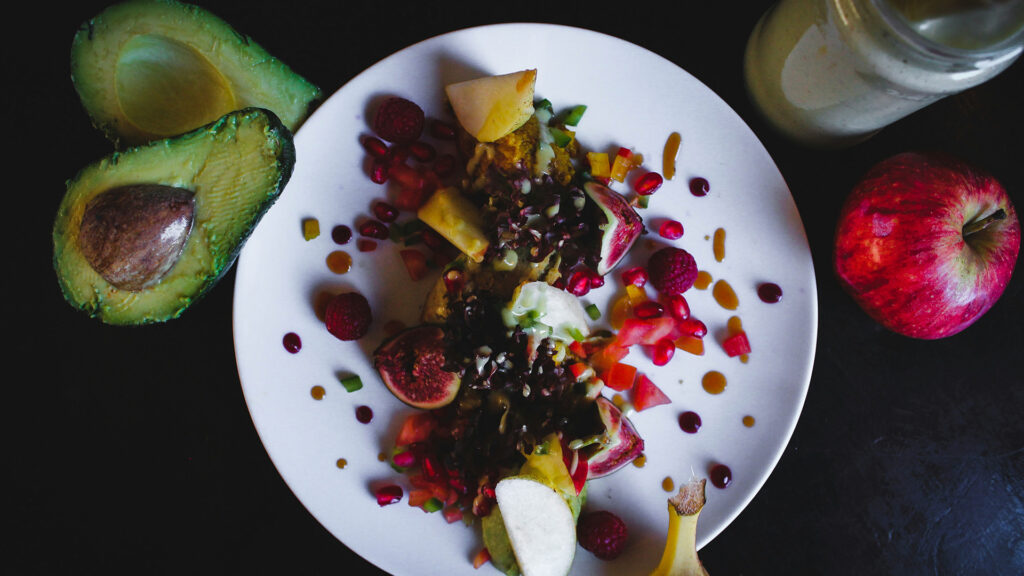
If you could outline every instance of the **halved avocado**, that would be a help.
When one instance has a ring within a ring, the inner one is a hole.
[[[268,110],[251,108],[232,112],[201,128],[185,134],[114,153],[86,167],[67,183],[67,191],[58,209],[53,230],[54,264],[61,289],[69,304],[111,325],[159,323],[176,317],[210,289],[233,264],[243,244],[261,218],[279,196],[294,170],[295,150],[291,132]]]
[[[71,53],[71,78],[82,102],[94,125],[118,146],[140,144],[151,140],[178,135],[207,124],[229,112],[246,107],[260,107],[273,111],[292,132],[296,131],[311,109],[322,97],[321,90],[296,73],[248,37],[238,32],[218,17],[199,7],[170,0],[131,0],[110,7],[81,26],[74,37]]]

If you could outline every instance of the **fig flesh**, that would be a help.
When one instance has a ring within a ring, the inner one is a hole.
[[[583,186],[588,197],[598,206],[605,221],[598,225],[600,247],[597,273],[603,276],[613,269],[626,254],[643,231],[644,227],[642,219],[623,196],[598,182],[590,181]]]
[[[599,396],[596,400],[599,413],[606,429],[605,434],[607,438],[602,448],[588,458],[588,480],[606,476],[620,469],[634,460],[643,453],[644,443],[642,438],[629,420],[625,417],[617,406],[605,397]]]
[[[445,333],[443,327],[436,325],[419,325],[402,330],[387,340],[374,352],[373,362],[387,388],[400,400],[410,406],[422,409],[435,409],[447,405],[455,399],[460,387],[461,374],[445,370]]]

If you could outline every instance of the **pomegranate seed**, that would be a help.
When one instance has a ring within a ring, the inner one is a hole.
[[[641,266],[637,266],[627,270],[622,273],[623,282],[627,285],[633,285],[639,287],[644,287],[648,280],[648,272]]]
[[[409,468],[417,464],[418,458],[411,450],[409,451],[399,452],[393,456],[393,463],[400,468]]]
[[[368,154],[375,158],[382,158],[388,155],[389,150],[387,144],[375,136],[365,136],[361,139],[361,143]]]
[[[454,171],[456,164],[456,159],[454,155],[447,153],[438,156],[435,161],[433,167],[434,173],[439,177],[443,178],[449,175]]]
[[[641,195],[648,195],[652,194],[660,188],[663,182],[662,176],[656,172],[648,172],[638,179],[634,184],[634,190]]]
[[[385,183],[388,179],[389,175],[389,167],[387,163],[381,159],[375,159],[371,167],[370,174],[370,178],[374,183],[381,184]]]
[[[665,298],[665,304],[671,316],[675,319],[679,321],[687,320],[690,316],[690,309],[687,301],[684,296],[680,294],[670,295]]]
[[[376,498],[379,506],[386,506],[400,501],[403,496],[403,491],[401,487],[396,485],[388,485],[380,487],[376,491]]]
[[[689,318],[678,323],[679,328],[684,332],[696,338],[704,338],[707,333],[707,327],[703,322],[695,318]]]
[[[441,120],[432,119],[429,126],[430,134],[436,138],[443,140],[454,140],[456,136],[455,128],[450,124]]]
[[[357,248],[359,252],[369,252],[374,251],[377,247],[377,242],[370,240],[361,238],[357,240]]]
[[[400,164],[404,164],[411,154],[409,147],[405,145],[396,144],[396,145],[391,146],[385,158],[384,158],[390,166],[395,166]]]
[[[590,286],[593,290],[601,287],[606,283],[604,277],[596,272],[597,271],[589,271]]]
[[[390,166],[389,177],[393,180],[398,183],[404,188],[411,190],[421,190],[424,186],[424,179],[422,174],[417,170],[402,163]]]
[[[432,456],[426,456],[422,462],[422,468],[424,476],[428,479],[433,480],[443,478],[445,475],[445,471],[442,464],[436,460],[436,458]]]
[[[331,233],[332,239],[336,244],[343,245],[347,243],[351,240],[352,234],[351,228],[345,225],[338,225],[333,228]]]
[[[575,271],[570,277],[566,287],[567,291],[576,296],[580,297],[588,293],[591,288],[591,280],[590,275],[583,271]]]
[[[375,220],[366,220],[359,225],[358,229],[360,235],[369,238],[379,239],[381,240],[389,238],[389,232],[386,226],[382,222]]]
[[[683,226],[680,222],[673,220],[668,220],[661,224],[659,231],[659,235],[667,239],[674,240],[683,236],[684,232]]]
[[[664,307],[659,303],[653,300],[646,300],[635,307],[634,314],[641,319],[649,319],[662,317],[664,313]]]
[[[446,288],[449,293],[456,294],[460,293],[463,289],[465,285],[465,277],[461,270],[451,269],[446,272],[443,278]]]
[[[379,201],[373,204],[372,210],[375,216],[382,222],[392,222],[396,220],[398,216],[398,211],[395,207],[388,203],[383,201]]]
[[[436,156],[436,149],[428,143],[418,141],[411,144],[409,148],[412,157],[421,162],[428,162],[433,160]]]
[[[655,342],[653,349],[653,356],[652,361],[657,366],[664,366],[670,361],[674,354],[676,347],[674,342],[668,338],[664,338]]]

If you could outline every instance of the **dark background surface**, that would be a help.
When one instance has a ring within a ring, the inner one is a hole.
[[[1019,268],[1001,301],[971,328],[943,341],[916,341],[887,332],[868,318],[842,291],[830,272],[832,236],[842,199],[868,167],[894,152],[928,148],[955,153],[991,171],[1004,183],[1018,207],[1024,206],[1024,63],[988,84],[932,106],[849,151],[821,152],[802,149],[777,138],[756,118],[742,88],[741,61],[744,42],[768,2],[683,4],[672,14],[656,3],[620,3],[599,7],[586,3],[364,4],[333,8],[322,2],[212,2],[205,5],[330,94],[366,67],[413,42],[471,25],[515,21],[554,22],[597,30],[634,42],[673,61],[713,89],[753,127],[786,178],[805,222],[818,279],[819,335],[811,386],[799,424],[778,466],[749,507],[700,554],[711,574],[1023,574],[1024,570],[1024,321],[1024,272]],[[5,47],[4,93],[9,145],[7,173],[16,175],[7,197],[5,299],[16,320],[4,355],[14,363],[5,380],[5,476],[14,480],[3,517],[15,536],[5,538],[3,563],[20,574],[199,573],[377,574],[378,570],[333,538],[297,501],[271,465],[249,417],[236,373],[231,328],[232,274],[181,318],[163,325],[134,329],[109,327],[84,317],[62,301],[51,266],[50,227],[67,178],[111,149],[89,124],[68,77],[68,47],[78,25],[101,10],[105,3],[87,2],[58,9],[37,2],[31,18],[9,20],[5,44],[27,29],[30,40]]]

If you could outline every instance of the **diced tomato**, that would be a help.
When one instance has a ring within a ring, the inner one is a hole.
[[[427,259],[426,255],[422,252],[412,248],[400,250],[400,255],[411,279],[415,281],[422,279],[426,274],[428,270]]]
[[[668,404],[672,401],[644,374],[640,374],[636,379],[632,394],[633,398],[632,402],[634,407],[638,412],[658,405]]]
[[[435,421],[431,413],[427,412],[417,412],[406,418],[397,436],[396,443],[397,446],[404,446],[418,442],[424,442],[430,437],[435,425]]]
[[[620,362],[615,362],[607,371],[603,379],[606,385],[617,391],[624,391],[632,388],[637,374],[637,367]]]
[[[444,517],[448,523],[453,523],[462,520],[463,516],[463,511],[459,507],[455,506],[448,506],[443,512]]]
[[[490,561],[491,557],[489,552],[486,548],[482,548],[474,557],[472,563],[474,568],[478,569],[485,564]]]
[[[589,358],[593,366],[600,372],[604,372],[611,368],[615,363],[625,358],[629,351],[627,347],[619,345],[617,342],[611,342],[603,347],[592,352]]]
[[[585,358],[589,355],[582,342],[574,340],[569,346],[570,351],[578,357]]]
[[[582,362],[576,362],[568,366],[575,379],[579,380],[582,375],[588,370],[589,366]]]
[[[740,331],[726,338],[722,344],[725,351],[729,357],[733,357],[751,353],[751,347],[746,332]]]
[[[636,344],[652,345],[671,334],[675,327],[674,318],[666,317],[643,319],[631,318],[624,321],[622,327],[618,333],[618,344],[627,347]]]
[[[700,356],[704,355],[704,350],[703,339],[684,334],[675,340],[676,347],[691,354]]]

